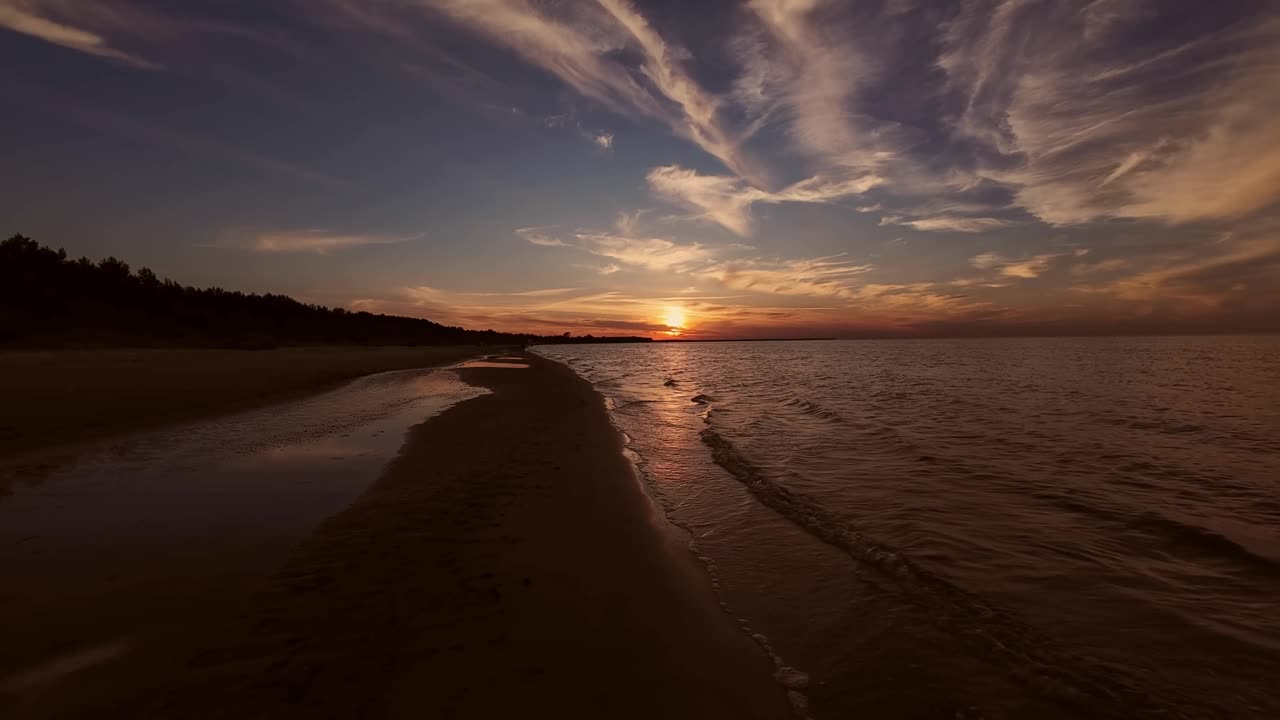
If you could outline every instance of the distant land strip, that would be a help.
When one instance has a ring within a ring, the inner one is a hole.
[[[443,345],[514,345],[580,343],[653,342],[647,337],[544,335],[465,329],[416,318],[351,311],[304,303],[282,294],[250,294],[214,287],[201,289],[160,278],[147,267],[134,272],[128,264],[111,256],[96,263],[85,257],[72,261],[64,249],[54,250],[19,234],[0,243],[0,347],[17,348],[115,347],[209,347],[229,349],[263,349],[304,346]]]

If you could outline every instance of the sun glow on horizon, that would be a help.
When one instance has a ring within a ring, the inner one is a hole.
[[[665,334],[674,336],[679,335],[685,330],[687,321],[685,312],[683,308],[676,306],[666,307],[663,319],[663,323],[669,327]]]

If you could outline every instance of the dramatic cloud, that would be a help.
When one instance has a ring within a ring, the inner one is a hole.
[[[653,169],[647,179],[654,192],[741,236],[752,232],[751,204],[763,202],[822,202],[879,189],[884,222],[924,231],[979,232],[1009,226],[1015,219],[990,212],[1016,206],[1051,225],[1075,225],[1107,218],[1146,218],[1171,223],[1239,217],[1272,205],[1280,194],[1280,133],[1271,118],[1280,112],[1280,87],[1273,69],[1280,60],[1280,18],[1250,19],[1251,12],[1214,13],[1204,5],[1105,0],[1060,4],[1034,0],[851,4],[825,0],[751,0],[730,24],[736,30],[717,47],[685,49],[667,37],[629,0],[607,0],[559,5],[516,0],[425,0],[425,4],[519,55],[583,95],[619,112],[656,118],[724,164],[732,175],[705,175],[670,164]],[[769,180],[779,174],[745,149],[764,128],[779,127],[808,164],[808,179],[780,188]],[[1006,194],[964,214],[923,212],[921,200],[969,192],[983,183]],[[722,49],[733,62],[731,87],[714,93],[697,80],[696,66]],[[359,17],[383,17],[393,5],[383,1],[359,10]],[[602,132],[587,136],[602,148],[612,146],[612,135]],[[1168,32],[1152,32],[1161,9],[1168,13]]]
[[[138,197],[157,205],[179,191],[185,199],[147,217],[169,235],[219,219],[249,228],[218,244],[254,252],[332,254],[409,239],[365,232],[260,228],[423,227],[431,239],[393,254],[414,261],[377,268],[372,289],[337,273],[323,281],[368,307],[507,329],[664,332],[663,312],[677,305],[707,334],[809,328],[980,333],[992,328],[1177,330],[1181,318],[1200,318],[1191,328],[1275,328],[1267,312],[1280,301],[1280,122],[1280,11],[1264,0],[856,0],[741,0],[729,3],[666,3],[638,0],[265,0],[251,4],[145,0],[0,0],[0,30],[9,34],[20,69],[0,74],[0,90],[23,101],[4,129],[17,157],[51,164],[17,192],[18,221],[56,227],[45,214],[76,193]],[[95,76],[72,85],[56,54]]]
[[[945,50],[937,62],[966,104],[954,123],[954,137],[981,148],[979,173],[1015,188],[1018,203],[1047,223],[1064,226],[1110,217],[1148,218],[1173,223],[1240,217],[1270,205],[1280,196],[1280,131],[1272,120],[1280,109],[1280,87],[1275,68],[1280,59],[1280,21],[1273,17],[1250,23],[1245,14],[1217,13],[1211,4],[1186,5],[1096,0],[1083,6],[1018,0],[970,1],[946,29]],[[1155,18],[1161,8],[1169,10],[1169,18]],[[1157,32],[1163,19],[1169,32]]]

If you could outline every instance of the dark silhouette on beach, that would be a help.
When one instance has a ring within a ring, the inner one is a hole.
[[[283,346],[324,345],[519,345],[576,342],[649,342],[650,338],[518,334],[447,326],[424,319],[359,312],[304,303],[282,294],[251,294],[214,287],[197,288],[160,278],[147,267],[133,272],[128,264],[111,256],[96,263],[85,257],[72,261],[64,249],[54,250],[20,234],[0,243],[0,346],[19,347],[110,346],[170,346],[260,349]]]

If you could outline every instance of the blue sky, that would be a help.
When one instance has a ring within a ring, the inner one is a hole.
[[[309,301],[496,329],[726,337],[742,336],[1244,331],[1280,329],[1280,12],[1269,2],[977,0],[764,0],[696,3],[617,0],[0,0],[0,135],[7,167],[0,184],[0,214],[14,231],[91,258],[114,255],[190,284],[288,293]]]

